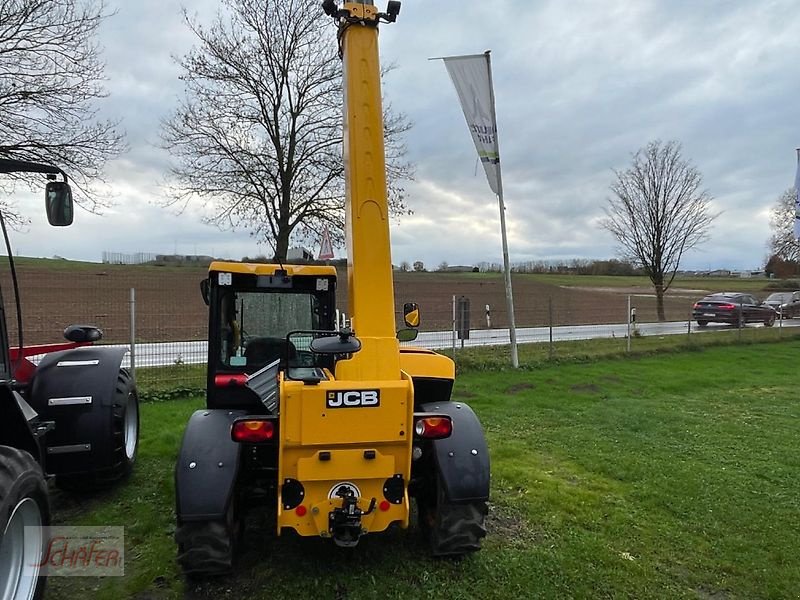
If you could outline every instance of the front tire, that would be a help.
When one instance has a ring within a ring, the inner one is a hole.
[[[708,324],[709,322],[705,320],[698,320],[697,323],[700,328],[705,328]]]
[[[485,519],[488,509],[486,501],[474,501],[466,503],[452,503],[447,498],[441,478],[437,478],[434,490],[428,490],[418,497],[418,516],[420,528],[428,540],[432,555],[437,556],[462,556],[480,549],[482,539],[486,536]]]
[[[765,327],[772,327],[774,324],[776,319],[775,315],[770,315],[765,319],[764,324]]]
[[[44,538],[41,527],[49,526],[50,516],[46,482],[40,467],[29,453],[5,446],[0,446],[0,597],[4,600],[27,600],[41,598],[44,592],[46,578],[40,575],[40,568],[36,566],[41,562],[44,546]],[[25,530],[26,526],[39,526],[38,530]],[[30,533],[38,531],[38,535]]]

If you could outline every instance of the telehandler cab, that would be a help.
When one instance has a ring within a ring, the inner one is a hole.
[[[122,367],[124,349],[90,345],[101,338],[103,332],[92,326],[72,325],[63,332],[68,343],[24,347],[21,309],[14,261],[1,213],[0,223],[7,250],[16,303],[19,347],[10,348],[4,306],[0,297],[0,600],[30,600],[43,594],[46,578],[40,567],[46,546],[42,527],[50,523],[50,503],[46,477],[54,476],[57,485],[77,493],[83,493],[118,482],[131,471],[137,453],[139,428],[138,398],[133,380],[128,370]],[[48,181],[45,198],[48,221],[55,226],[67,226],[73,222],[73,202],[66,175],[55,166],[0,158],[0,173],[32,172],[64,177],[64,181]],[[30,359],[39,356],[38,365]]]
[[[325,0],[323,8],[337,23],[344,66],[344,140],[350,327],[338,327],[335,304],[336,270],[328,266],[213,262],[200,289],[209,308],[209,346],[206,409],[194,412],[187,426],[175,471],[178,561],[187,575],[206,575],[231,570],[244,512],[255,505],[275,506],[278,534],[285,530],[330,539],[340,546],[354,546],[364,534],[383,531],[392,526],[409,527],[412,497],[416,499],[419,528],[423,530],[435,555],[462,555],[480,548],[489,493],[489,456],[481,425],[468,405],[450,400],[456,368],[450,359],[425,349],[399,346],[399,338],[410,339],[407,329],[396,332],[390,246],[378,53],[378,22],[395,22],[401,3],[389,1],[386,13],[379,13],[370,0],[345,3],[340,9],[333,0]],[[413,328],[419,325],[419,310],[410,302],[404,309],[405,326]]]

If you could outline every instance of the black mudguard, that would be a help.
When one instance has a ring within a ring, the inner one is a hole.
[[[112,410],[117,382],[126,349],[97,346],[91,346],[46,354],[38,365],[31,384],[29,402],[42,421],[53,421],[56,425],[45,437],[45,465],[47,473],[58,474],[82,472],[99,472],[111,468],[115,457],[116,442],[113,435]]]
[[[176,512],[178,522],[217,520],[225,517],[235,484],[240,462],[241,445],[231,440],[231,427],[234,420],[249,413],[245,411],[232,411],[220,409],[197,410],[191,417],[185,431],[175,470]]]
[[[488,500],[490,483],[490,463],[488,449],[483,430],[475,413],[469,406],[461,402],[443,402],[422,404],[422,411],[448,415],[452,418],[453,429],[451,437],[430,442],[434,451],[435,463],[444,486],[447,499],[454,503]]]

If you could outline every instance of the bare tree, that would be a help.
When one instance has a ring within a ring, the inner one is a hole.
[[[125,148],[116,122],[98,120],[95,101],[107,95],[102,84],[104,66],[96,39],[97,29],[105,14],[104,3],[90,0],[0,0],[0,157],[51,163],[67,172],[75,185],[76,197],[89,210],[96,210],[103,203],[89,195],[92,184],[100,180],[107,160],[120,154]],[[9,214],[16,223],[23,219],[12,209]]]
[[[800,243],[795,237],[794,233],[796,192],[794,188],[789,188],[780,196],[771,210],[770,225],[773,232],[769,242],[770,252],[785,261],[800,261]]]
[[[605,210],[607,217],[601,221],[601,226],[611,232],[620,244],[623,256],[642,268],[653,284],[657,300],[657,312],[659,320],[664,321],[664,293],[669,289],[684,253],[707,240],[710,225],[718,215],[709,212],[710,195],[702,187],[702,175],[690,162],[682,157],[680,144],[675,141],[666,142],[654,141],[634,153],[631,167],[624,171],[615,171],[617,181],[610,186],[614,196]]]
[[[318,0],[224,0],[225,9],[208,28],[185,14],[185,21],[198,40],[198,46],[180,60],[186,89],[185,99],[163,123],[162,142],[176,160],[171,170],[172,186],[167,204],[185,208],[189,202],[202,202],[207,221],[223,228],[244,228],[260,241],[270,244],[277,259],[284,259],[291,239],[317,239],[326,223],[335,242],[343,238],[344,194],[342,147],[342,71],[334,24],[323,16]],[[406,161],[402,135],[410,126],[406,118],[386,108],[384,115],[391,211],[396,215],[406,213],[403,190],[396,182],[413,175],[412,166]]]

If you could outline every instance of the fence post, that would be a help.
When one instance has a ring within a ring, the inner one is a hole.
[[[135,288],[130,288],[130,297],[129,301],[130,311],[130,369],[131,377],[135,386],[136,381],[135,366],[136,344],[135,335],[136,337],[135,320]]]
[[[741,342],[742,336],[742,331],[744,324],[743,309],[741,304],[739,304],[738,309],[738,317],[737,321],[738,333],[738,341]]]
[[[553,330],[553,308],[552,299],[551,295],[548,299],[548,306],[549,328],[549,359],[552,360],[554,355]]]
[[[689,317],[687,321],[687,343],[691,344],[692,322],[693,313],[690,309],[689,316]]]
[[[626,349],[629,354],[631,350],[631,297],[629,294],[627,297],[627,338]]]
[[[452,348],[453,358],[455,361],[456,351],[456,297],[454,294],[452,297]]]

